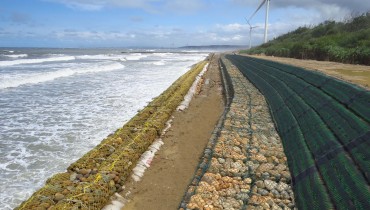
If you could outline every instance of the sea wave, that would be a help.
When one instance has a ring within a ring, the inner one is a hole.
[[[14,51],[12,50],[2,50],[2,52],[14,53]]]
[[[158,66],[162,66],[166,64],[167,63],[163,60],[158,61],[154,62],[151,64]]]
[[[142,60],[142,59],[147,57],[150,55],[156,55],[155,53],[153,54],[132,53],[131,53],[127,54],[118,55],[114,54],[106,54],[90,55],[86,55],[76,56],[76,59],[87,60],[106,60],[123,61],[128,61],[126,60],[133,61]]]
[[[154,56],[162,57],[166,57],[175,55],[179,55],[178,54],[170,53],[153,53]]]
[[[141,53],[133,53],[131,54],[123,57],[127,60],[133,61],[136,60],[134,61],[139,60],[140,60],[144,58],[148,57],[148,55],[144,55]]]
[[[59,78],[64,77],[68,77],[73,75],[100,72],[117,70],[125,67],[121,63],[113,62],[105,63],[100,63],[93,66],[78,66],[71,68],[66,68],[55,71],[50,72],[38,73],[28,74],[4,75],[3,76],[4,79],[0,80],[0,89],[12,88],[21,86],[21,85],[42,83],[53,80]]]
[[[3,56],[13,58],[21,58],[28,57],[28,55],[26,54],[16,54],[12,55],[1,55]]]
[[[126,59],[121,55],[105,54],[99,54],[97,55],[88,55],[76,56],[76,59],[87,60],[108,60],[121,61],[125,61]]]
[[[0,61],[0,67],[3,66],[9,66],[25,64],[33,64],[38,63],[51,62],[66,61],[75,60],[75,57],[73,56],[61,56],[60,57],[38,58],[40,59],[23,59],[8,61]]]

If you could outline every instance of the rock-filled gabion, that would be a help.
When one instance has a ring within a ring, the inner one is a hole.
[[[287,163],[287,159],[284,153],[283,146],[275,128],[269,112],[268,106],[262,94],[227,60],[223,58],[223,62],[226,66],[234,89],[234,97],[231,103],[230,108],[224,119],[223,125],[218,133],[218,137],[210,140],[195,176],[187,191],[181,204],[179,209],[199,209],[203,210],[218,209],[295,209],[294,196],[291,185],[291,178]]]
[[[27,200],[20,205],[17,209],[23,209],[27,210],[34,209],[42,210],[51,209],[101,209],[108,202],[111,195],[121,190],[136,163],[141,156],[161,133],[173,112],[183,99],[198,74],[200,73],[207,62],[203,61],[194,66],[193,68],[181,77],[159,96],[157,97],[127,123],[113,134],[109,136],[93,149],[78,160],[70,165],[65,173],[59,173],[47,180],[46,185],[37,191]]]

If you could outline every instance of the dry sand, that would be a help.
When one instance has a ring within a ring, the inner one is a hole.
[[[259,55],[257,56],[251,56],[253,57],[265,59],[275,61],[292,65],[299,66],[305,68],[309,70],[316,70],[337,78],[351,83],[356,84],[366,89],[370,90],[370,66],[358,65],[346,64],[334,62],[325,61],[307,60],[303,60],[291,58],[276,57]]]
[[[121,193],[123,195],[129,191],[132,193],[128,196],[129,202],[121,209],[128,210],[136,209],[139,210],[147,209],[156,210],[177,209],[189,183],[193,176],[199,160],[215,126],[224,109],[224,104],[222,100],[222,85],[216,57],[214,57],[211,62],[209,69],[204,77],[205,82],[199,95],[195,96],[191,102],[188,109],[182,112],[174,112],[172,126],[163,139],[164,144],[154,158],[150,168],[145,172],[144,176],[140,182],[136,182],[130,181],[126,186],[126,190]]]

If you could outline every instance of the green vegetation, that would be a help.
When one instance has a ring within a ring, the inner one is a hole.
[[[267,43],[248,50],[241,51],[241,53],[256,54],[264,54],[270,56],[288,57],[302,59],[311,59],[325,61],[333,61],[345,63],[370,65],[370,12],[368,12],[344,22],[326,21],[314,27],[301,27],[293,31],[283,35]]]

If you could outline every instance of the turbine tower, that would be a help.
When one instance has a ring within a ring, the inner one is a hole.
[[[252,29],[259,27],[257,26],[252,26],[247,20],[247,22],[249,26],[249,38],[250,36],[249,43],[249,49],[251,49],[251,48],[252,42],[251,44],[252,36]]]
[[[265,24],[265,28],[264,39],[264,43],[267,43],[268,35],[268,22],[269,12],[269,8],[270,0],[267,0],[266,9]],[[265,1],[266,3],[266,0]]]
[[[270,0],[263,0],[259,6],[256,10],[250,17],[247,21],[249,24],[249,22],[254,16],[261,8],[267,1],[266,8],[265,25],[264,42],[265,43],[267,43],[268,31],[268,24],[269,8]]]

